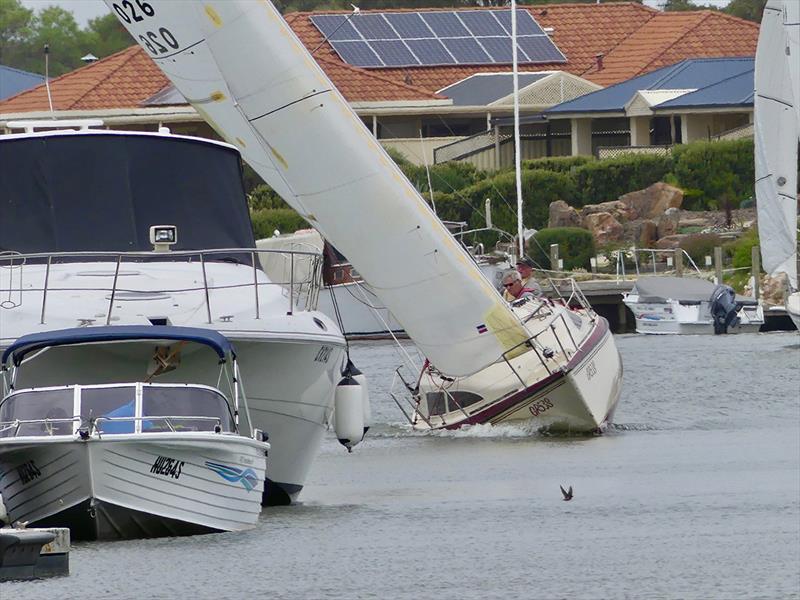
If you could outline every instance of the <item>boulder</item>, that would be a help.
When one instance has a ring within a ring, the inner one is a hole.
[[[673,207],[669,207],[663,214],[658,217],[657,226],[657,239],[663,238],[669,236],[675,235],[677,233],[680,222],[680,209]]]
[[[682,242],[688,237],[688,234],[676,234],[660,238],[656,243],[656,249],[674,249],[680,247]]]
[[[613,215],[607,212],[598,212],[586,216],[583,223],[585,228],[589,230],[593,235],[597,245],[603,245],[609,242],[621,240],[623,235],[623,226],[615,219]]]
[[[564,200],[558,200],[551,203],[549,207],[549,216],[548,227],[580,227],[581,219],[577,210],[571,207]]]
[[[630,209],[627,205],[618,200],[592,205],[586,205],[581,209],[580,214],[583,219],[588,215],[600,213],[609,213],[617,220],[622,223],[635,219],[636,215]]]
[[[649,220],[643,220],[637,222],[633,232],[635,242],[639,248],[652,248],[655,241],[659,238],[658,233],[658,228],[656,222]]]
[[[680,208],[683,200],[683,193],[680,189],[662,182],[658,182],[645,189],[631,192],[620,197],[619,201],[623,203],[633,215],[631,218],[656,219],[669,208]]]

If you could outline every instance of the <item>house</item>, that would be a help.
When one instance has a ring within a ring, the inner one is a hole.
[[[507,135],[491,125],[512,116],[513,108],[509,96],[510,66],[509,9],[472,8],[468,9],[362,11],[356,15],[340,11],[288,14],[287,22],[374,135],[418,163],[436,160],[469,159],[489,168],[505,165],[511,153]],[[531,120],[525,127],[526,158],[548,154],[569,154],[572,150],[571,120],[548,123],[535,116],[556,104],[688,58],[726,56],[753,56],[758,34],[758,25],[713,11],[662,13],[633,1],[597,4],[556,4],[522,7],[520,50],[523,79],[521,112]],[[100,117],[113,127],[146,128],[168,125],[176,132],[214,136],[197,113],[170,90],[169,82],[141,49],[133,47],[51,81],[55,115],[66,117]],[[41,86],[0,102],[0,129],[10,119],[51,117],[45,91]],[[525,73],[542,75],[526,80]],[[485,84],[490,81],[497,83],[496,90]]]
[[[44,82],[44,77],[40,75],[7,66],[0,65],[0,101],[14,95],[37,86]]]
[[[738,58],[720,58],[688,59],[588,94],[545,110],[544,114],[550,122],[570,123],[572,155],[609,154],[617,147],[626,146],[638,147],[665,146],[711,138],[751,123],[753,115],[754,59],[750,57]]]

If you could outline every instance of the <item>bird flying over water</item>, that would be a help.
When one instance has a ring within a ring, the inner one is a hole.
[[[565,501],[570,501],[573,497],[573,490],[571,485],[568,490],[564,490],[563,486],[559,486],[562,493],[564,502]]]

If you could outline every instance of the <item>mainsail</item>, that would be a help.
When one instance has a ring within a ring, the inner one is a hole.
[[[243,157],[275,191],[346,255],[404,327],[421,351],[444,373],[457,376],[476,372],[528,339],[524,327],[460,245],[453,239],[419,194],[355,114],[275,8],[267,1],[237,0],[105,2],[176,87],[220,135],[240,149]]]
[[[797,289],[797,191],[798,145],[800,120],[800,46],[797,39],[800,28],[800,4],[794,0],[769,0],[763,13],[755,64],[755,92],[754,107],[756,192],[760,243],[763,262],[766,271],[772,275],[786,273],[792,289]]]

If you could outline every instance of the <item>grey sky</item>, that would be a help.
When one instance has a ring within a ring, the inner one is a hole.
[[[87,24],[90,19],[106,14],[110,11],[102,0],[21,0],[22,4],[28,8],[36,10],[52,5],[57,5],[71,11],[79,25],[83,27]],[[731,0],[695,0],[701,5],[711,4],[722,7],[728,4]],[[664,0],[644,0],[645,4],[658,9],[664,2]],[[563,0],[567,2],[570,0]]]

